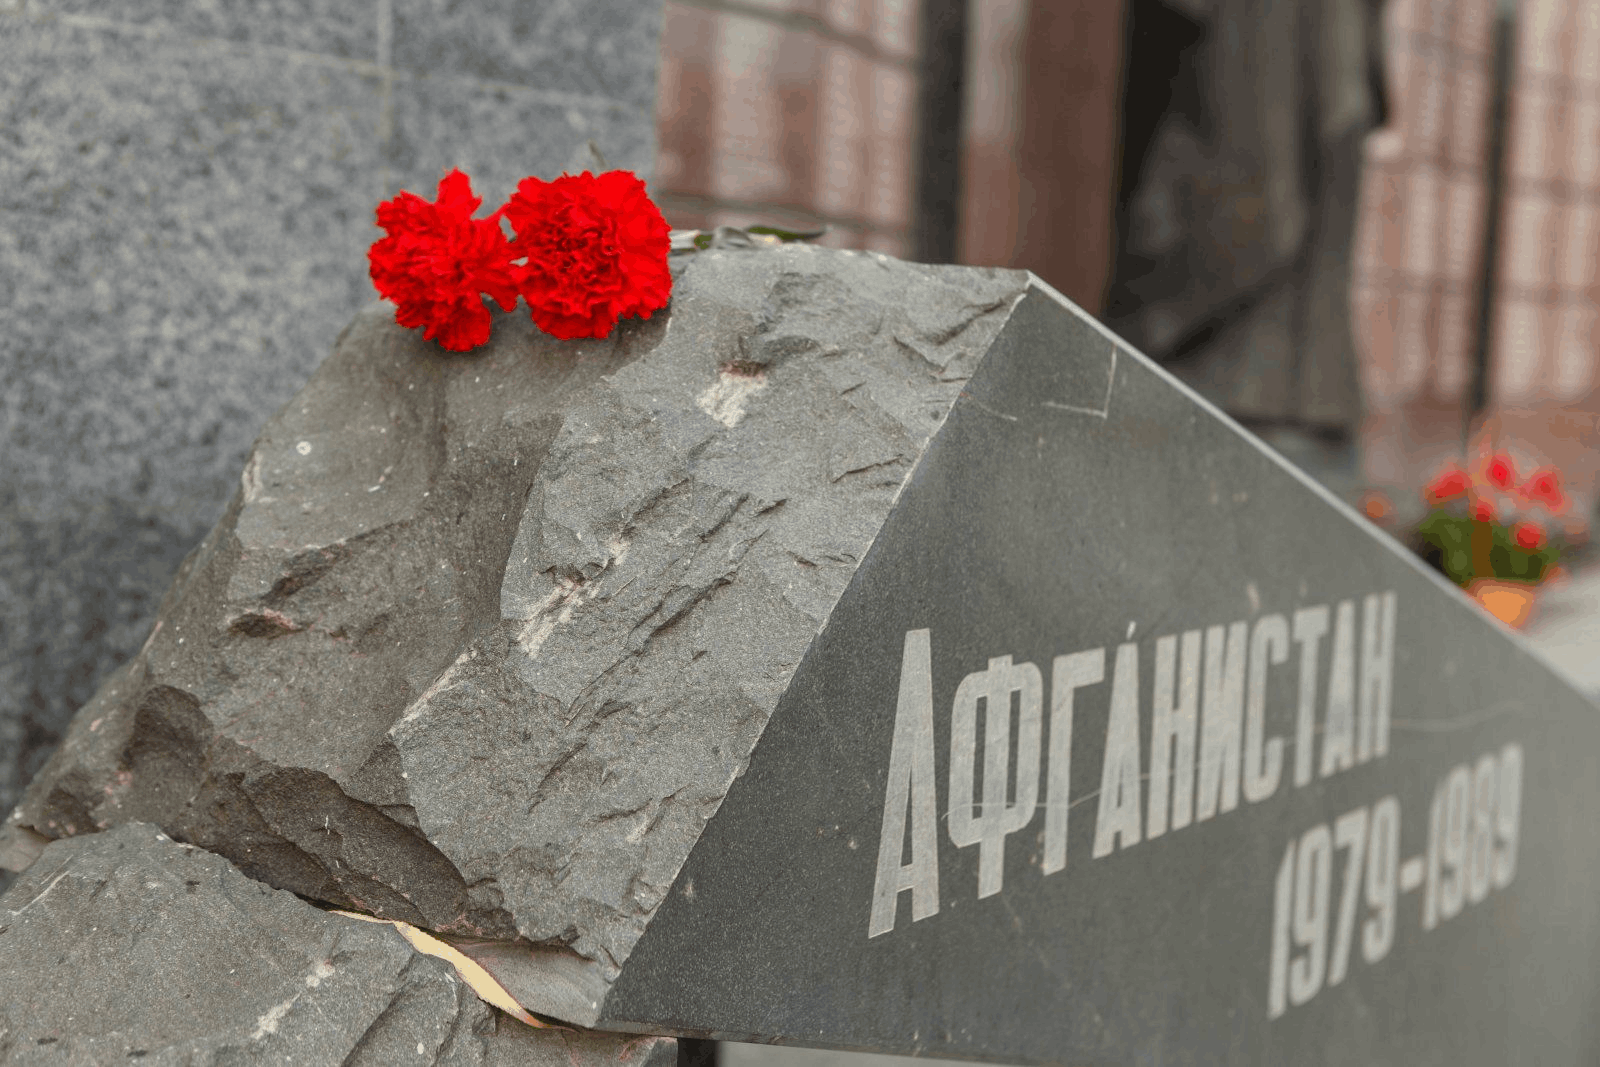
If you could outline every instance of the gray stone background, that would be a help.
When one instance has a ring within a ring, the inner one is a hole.
[[[139,648],[174,568],[219,517],[258,429],[324,359],[343,324],[375,296],[366,271],[375,205],[404,187],[431,199],[444,171],[461,166],[492,211],[524,176],[592,168],[591,139],[611,164],[647,175],[653,155],[659,0],[0,0],[0,814],[8,810],[102,677]]]

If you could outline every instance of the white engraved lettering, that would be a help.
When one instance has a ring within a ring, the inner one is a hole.
[[[1182,634],[1181,671],[1177,670],[1178,638],[1175,634],[1157,639],[1152,714],[1149,795],[1147,809],[1147,838],[1154,839],[1167,832],[1169,794],[1171,802],[1170,828],[1175,831],[1190,825],[1192,814],[1196,730],[1202,638],[1201,630],[1191,630]]]
[[[1070,769],[1075,689],[1103,681],[1104,675],[1104,647],[1055,657],[1052,670],[1049,756],[1042,870],[1045,875],[1065,869],[1068,819],[1070,804]]]
[[[1097,858],[1107,855],[1116,847],[1126,848],[1139,843],[1141,834],[1140,785],[1141,764],[1138,701],[1138,648],[1132,642],[1118,647],[1114,669],[1093,854]]]
[[[1239,797],[1241,740],[1246,644],[1248,624],[1241,620],[1227,627],[1213,626],[1206,631],[1198,792],[1195,821],[1204,821],[1219,813],[1229,812],[1237,806]]]
[[[1354,766],[1354,712],[1355,668],[1354,605],[1352,601],[1343,601],[1337,606],[1332,655],[1325,708],[1324,732],[1320,776],[1325,777]]]
[[[868,937],[875,937],[894,929],[900,892],[912,892],[912,921],[935,915],[939,909],[937,840],[930,630],[920,629],[906,632],[902,664]],[[910,861],[902,865],[908,808],[911,822]]]
[[[1364,597],[1357,741],[1357,762],[1365,762],[1373,757],[1386,755],[1388,750],[1396,615],[1396,593],[1390,592]]]
[[[1267,666],[1282,664],[1288,658],[1289,630],[1287,621],[1280,613],[1262,617],[1255,623],[1251,639],[1245,717],[1243,788],[1245,799],[1253,804],[1263,801],[1275,793],[1281,779],[1283,742],[1281,738],[1264,739],[1267,678]]]
[[[979,844],[979,899],[999,893],[1003,885],[1005,837],[1027,825],[1035,813],[1039,781],[1042,708],[1042,676],[1032,663],[1013,664],[1009,655],[990,659],[988,670],[967,675],[958,686],[952,711],[949,804],[949,835],[958,848]],[[1007,804],[1010,755],[1011,693],[1019,693],[1018,733],[1014,798]],[[979,701],[985,705],[984,762],[981,791],[975,781],[976,718]],[[979,806],[981,814],[974,816],[974,805]]]

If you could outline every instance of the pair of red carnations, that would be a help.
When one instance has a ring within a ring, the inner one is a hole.
[[[488,341],[492,319],[482,297],[493,299],[504,311],[514,310],[518,296],[527,301],[535,325],[558,339],[605,337],[622,317],[649,316],[670,298],[669,228],[638,177],[628,171],[563,176],[550,183],[531,176],[521,181],[508,202],[486,219],[472,218],[483,201],[472,193],[469,176],[454,168],[440,183],[434,203],[406,191],[377,207],[377,222],[388,234],[369,248],[369,273],[379,293],[396,304],[398,324],[408,328],[423,327],[425,337],[452,351],[466,351]],[[507,239],[499,219],[507,220],[516,236]]]

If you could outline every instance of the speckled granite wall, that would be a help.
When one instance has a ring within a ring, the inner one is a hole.
[[[593,166],[586,142],[593,139],[611,164],[649,173],[661,0],[117,0],[0,0],[0,812],[6,811],[104,673],[138,649],[173,569],[221,513],[258,428],[302,383],[355,311],[375,297],[365,271],[374,205],[403,187],[430,196],[449,166],[466,169],[490,207],[504,200],[519,178]]]

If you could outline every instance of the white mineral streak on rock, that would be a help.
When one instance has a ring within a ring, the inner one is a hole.
[[[318,960],[314,966],[312,972],[305,977],[305,983],[310,989],[319,987],[322,981],[330,977],[336,972],[330,960]]]
[[[260,474],[260,457],[258,451],[252,451],[241,475],[241,486],[243,497],[243,502],[248,505],[254,503],[259,499],[261,491]]]
[[[251,1036],[251,1040],[259,1040],[271,1034],[275,1034],[281,1021],[296,1001],[297,997],[291,998],[271,1008],[257,1020],[256,1028]]]
[[[58,875],[38,894],[20,909],[14,910],[7,909],[13,920],[18,918],[35,905],[44,900],[67,875],[63,873]]]
[[[391,735],[400,726],[413,720],[424,711],[435,696],[453,684],[457,670],[473,658],[472,649],[461,653],[409,707],[400,720],[390,730]]]
[[[765,374],[736,373],[724,370],[719,373],[717,381],[697,398],[697,406],[715,420],[730,428],[735,426],[746,416],[745,405],[750,397],[766,387],[767,382]]]
[[[586,591],[585,583],[558,577],[551,592],[534,610],[519,633],[518,643],[530,657],[535,657],[545,642],[558,627],[570,621],[575,609],[594,595],[592,590]]]
[[[598,576],[587,582],[557,577],[550,593],[536,605],[518,635],[518,643],[530,658],[536,657],[547,639],[560,627],[568,623],[576,610],[599,593],[599,577],[616,568],[626,561],[631,542],[620,536],[607,541],[606,547],[610,556]],[[583,539],[582,531],[574,531],[579,539]]]

